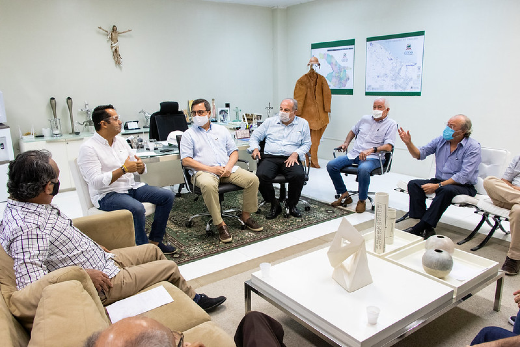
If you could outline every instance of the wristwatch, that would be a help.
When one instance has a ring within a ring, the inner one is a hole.
[[[443,187],[442,186],[441,182],[440,184],[439,182],[439,188]]]
[[[123,171],[123,174],[126,174],[127,173],[127,169],[126,169],[125,165],[123,165],[119,168]]]
[[[377,153],[377,147],[373,147],[374,153]]]

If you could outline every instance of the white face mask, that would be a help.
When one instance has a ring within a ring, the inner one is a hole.
[[[281,121],[284,122],[288,122],[290,119],[290,113],[283,112],[279,112],[279,116]]]
[[[372,115],[374,119],[378,119],[382,117],[383,115],[383,111],[381,110],[373,110],[373,111]]]
[[[205,125],[208,121],[209,120],[208,116],[194,116],[193,118],[192,116],[193,123],[197,126],[201,127]]]

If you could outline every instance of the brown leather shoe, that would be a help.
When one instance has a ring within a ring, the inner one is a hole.
[[[253,231],[258,232],[259,232],[263,230],[263,227],[261,226],[254,220],[250,217],[245,221],[243,221],[247,228]]]
[[[339,199],[331,203],[331,207],[332,206],[336,207],[341,205],[343,206],[347,206],[347,205],[352,203],[353,202],[352,197],[348,194],[350,193],[346,192],[342,194]]]
[[[364,200],[362,202],[360,199],[357,203],[355,211],[357,212],[355,213],[361,213],[365,212],[366,208],[366,204]]]
[[[506,275],[510,275],[510,276],[518,274],[520,269],[520,260],[515,260],[510,258],[506,256],[506,259],[502,266],[501,270],[505,272]]]
[[[232,237],[229,232],[228,229],[227,225],[223,224],[222,225],[217,227],[219,234],[220,241],[224,243],[228,243],[232,241]]]

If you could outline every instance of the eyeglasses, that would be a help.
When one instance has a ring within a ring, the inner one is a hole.
[[[177,347],[183,347],[184,343],[184,334],[181,332],[176,331],[172,330],[172,332],[174,335],[174,336],[176,335],[180,337],[178,342]]]
[[[191,111],[191,115],[194,116],[199,115],[197,116],[201,116],[203,115],[207,112],[209,112],[209,110],[198,110],[196,111]]]
[[[120,120],[119,116],[115,117],[111,117],[101,120],[107,122],[108,122],[112,120],[113,121],[118,122]]]

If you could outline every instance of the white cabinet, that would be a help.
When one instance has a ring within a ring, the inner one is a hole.
[[[73,181],[69,166],[69,161],[78,157],[80,145],[89,137],[74,137],[72,138],[56,139],[32,141],[28,141],[20,140],[20,151],[25,152],[31,150],[38,150],[45,149],[51,152],[53,160],[56,162],[60,170],[59,181],[60,179],[60,190],[68,190],[75,189],[74,181]]]

